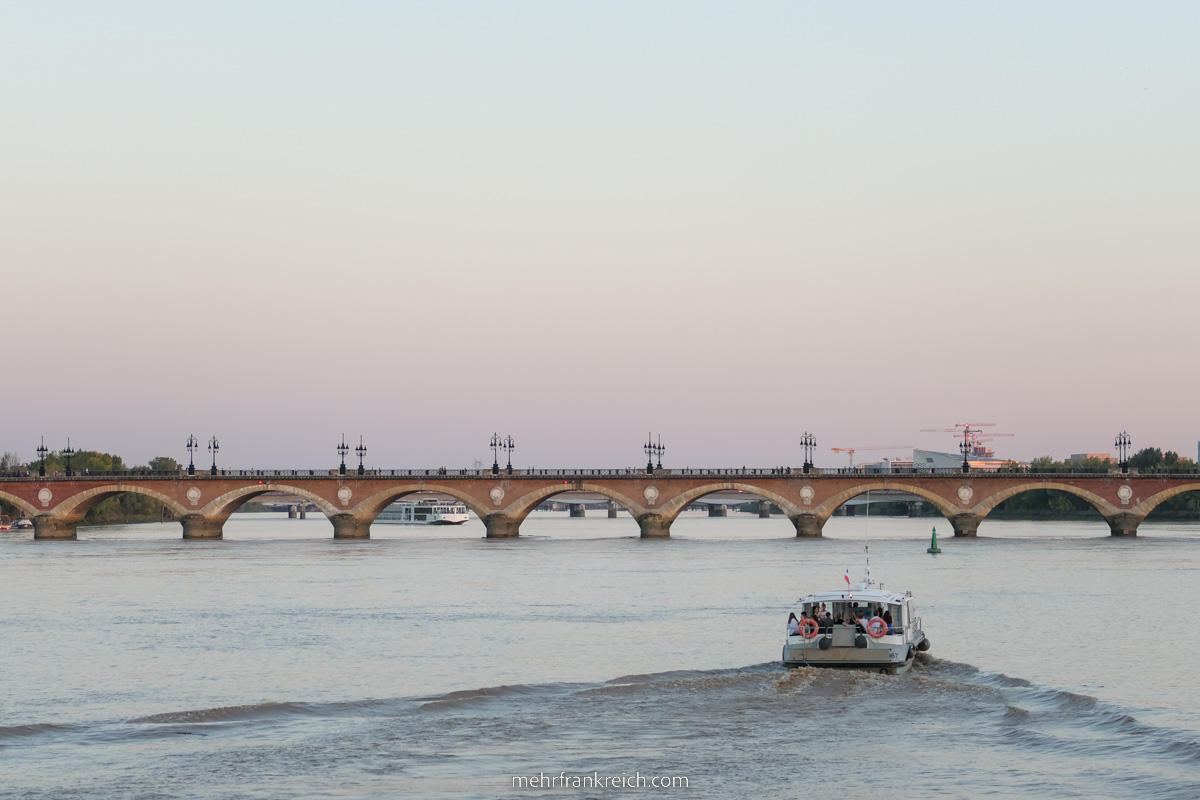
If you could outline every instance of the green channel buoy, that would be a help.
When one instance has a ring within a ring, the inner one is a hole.
[[[932,538],[930,547],[927,549],[927,553],[932,554],[939,554],[942,552],[940,547],[938,547],[936,530],[935,526],[932,531]]]

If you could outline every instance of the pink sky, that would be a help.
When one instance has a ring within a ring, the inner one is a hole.
[[[810,8],[791,3],[568,6],[546,3],[318,7],[210,5],[203,10],[39,3],[0,10],[0,86],[6,99],[0,208],[0,276],[7,346],[0,447],[31,459],[39,437],[143,460],[160,453],[183,458],[186,435],[219,436],[228,466],[303,467],[334,463],[339,435],[364,436],[375,467],[469,466],[494,431],[515,436],[519,466],[637,465],[647,430],[663,433],[669,466],[799,464],[799,434],[816,433],[819,465],[844,463],[829,447],[904,444],[952,451],[952,437],[917,431],[980,420],[1017,435],[997,444],[1001,457],[1110,451],[1114,434],[1196,456],[1198,186],[1197,7],[1014,3],[997,10],[936,4],[918,9]]]

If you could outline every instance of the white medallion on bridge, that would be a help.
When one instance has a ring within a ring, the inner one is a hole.
[[[1133,491],[1129,485],[1122,485],[1117,490],[1117,495],[1123,505],[1127,505],[1132,497]]]
[[[647,486],[644,491],[643,494],[645,498],[650,505],[654,504],[659,496],[659,490],[654,486]]]
[[[48,507],[49,503],[53,496],[51,490],[47,488],[43,488],[38,491],[37,497],[43,507]]]
[[[192,506],[196,506],[201,496],[201,491],[196,487],[194,486],[189,488],[186,494],[187,499]]]
[[[801,500],[804,505],[810,505],[815,495],[815,491],[811,485],[805,485],[800,489],[799,494]]]
[[[348,486],[343,486],[337,490],[337,496],[342,505],[347,506],[352,495],[352,491]]]
[[[960,500],[961,504],[965,506],[971,499],[973,495],[973,491],[969,486],[963,485],[958,489],[957,494]]]
[[[490,490],[489,495],[494,505],[499,506],[501,503],[505,495],[503,488],[497,485]]]

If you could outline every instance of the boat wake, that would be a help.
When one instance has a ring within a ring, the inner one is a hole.
[[[500,685],[429,695],[321,703],[275,702],[156,713],[131,719],[87,724],[35,724],[0,729],[0,748],[158,740],[184,749],[172,769],[220,774],[221,758],[261,760],[261,767],[305,771],[290,761],[303,753],[307,764],[337,763],[344,770],[408,775],[410,791],[429,797],[470,795],[459,776],[513,774],[550,769],[582,772],[655,768],[688,775],[700,786],[727,785],[733,775],[739,786],[772,786],[822,774],[825,789],[874,793],[902,777],[908,794],[937,793],[952,785],[963,795],[1193,798],[1200,795],[1200,742],[1181,731],[1138,720],[1137,712],[1085,695],[921,654],[909,675],[799,668],[788,670],[773,662],[739,668],[626,675],[603,682]],[[271,744],[281,739],[298,743],[282,751]],[[862,770],[863,753],[869,751],[872,770]],[[305,780],[318,782],[331,779],[316,771]]]

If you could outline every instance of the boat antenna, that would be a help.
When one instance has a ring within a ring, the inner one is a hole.
[[[864,523],[864,549],[865,563],[863,584],[862,589],[870,588],[869,561],[869,546],[867,537],[867,533],[869,525],[870,499],[870,489],[868,488],[866,495],[866,511]]]

